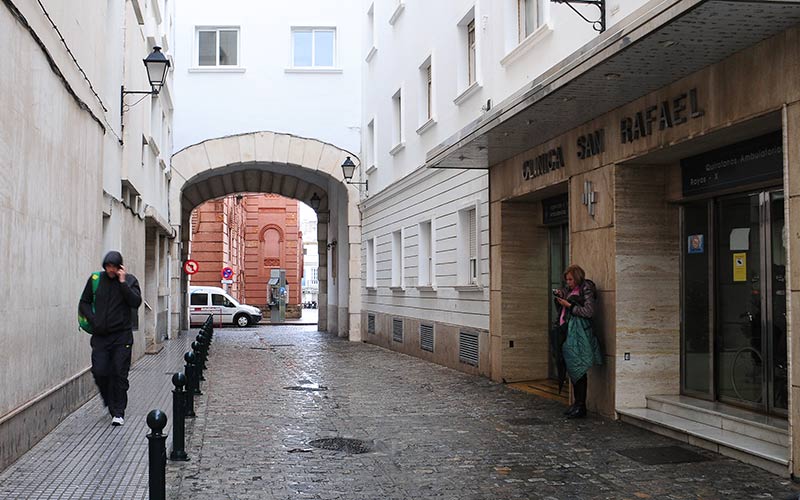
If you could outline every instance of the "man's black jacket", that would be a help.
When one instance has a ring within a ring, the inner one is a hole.
[[[134,275],[127,274],[125,283],[120,282],[117,278],[110,278],[106,272],[101,272],[95,298],[95,311],[92,313],[92,278],[88,279],[79,303],[79,312],[87,318],[92,326],[93,336],[110,336],[118,334],[128,334],[130,340],[125,343],[132,343],[132,315],[142,302],[141,293],[138,281]]]

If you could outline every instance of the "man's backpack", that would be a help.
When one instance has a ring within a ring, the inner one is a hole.
[[[98,288],[101,274],[101,272],[95,272],[91,274],[92,286],[92,311],[95,312],[95,306],[96,292]],[[78,316],[78,320],[79,328],[89,334],[92,334],[92,326],[88,319],[82,315],[79,310]]]

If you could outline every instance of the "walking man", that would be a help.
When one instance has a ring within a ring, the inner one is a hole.
[[[133,343],[132,317],[142,302],[140,287],[135,276],[127,273],[123,265],[122,255],[116,251],[109,251],[103,261],[104,272],[99,274],[96,290],[93,286],[93,276],[88,280],[80,300],[79,311],[89,322],[92,328],[91,347],[92,372],[105,406],[107,406],[112,419],[111,425],[119,426],[124,424],[124,416],[127,405],[128,375],[131,362],[131,350]]]

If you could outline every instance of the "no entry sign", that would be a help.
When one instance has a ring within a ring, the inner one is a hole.
[[[233,269],[230,267],[224,267],[221,272],[222,278],[226,280],[230,280],[233,276]]]
[[[183,269],[186,274],[191,275],[196,274],[199,269],[199,264],[194,260],[191,260],[191,259],[184,262]]]

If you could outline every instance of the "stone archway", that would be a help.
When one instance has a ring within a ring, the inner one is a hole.
[[[173,155],[171,164],[170,203],[170,222],[180,236],[175,240],[174,259],[171,268],[171,304],[173,333],[188,328],[187,279],[181,268],[189,252],[189,222],[192,209],[204,202],[234,193],[271,193],[298,200],[309,205],[314,193],[321,199],[317,213],[318,223],[319,273],[319,329],[360,342],[360,290],[361,226],[358,188],[344,182],[340,165],[348,155],[358,164],[358,156],[336,146],[313,139],[266,131],[262,131],[211,139],[185,148]],[[336,258],[336,262],[328,262],[331,255]]]

